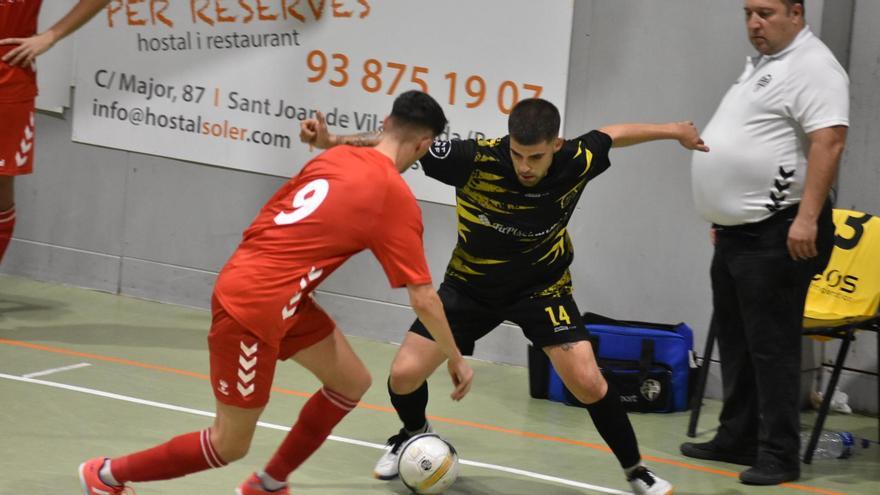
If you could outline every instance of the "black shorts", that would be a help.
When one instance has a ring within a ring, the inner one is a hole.
[[[492,307],[478,302],[445,283],[437,290],[457,345],[463,355],[472,355],[477,341],[505,321],[510,321],[519,326],[527,339],[531,341],[534,346],[539,348],[573,342],[589,340],[589,334],[584,325],[578,308],[571,295],[553,296],[521,300],[508,306]],[[410,328],[410,331],[433,340],[426,328],[417,318]]]

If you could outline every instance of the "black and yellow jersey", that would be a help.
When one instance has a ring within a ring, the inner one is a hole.
[[[566,226],[587,183],[610,167],[608,152],[612,143],[610,137],[600,131],[593,131],[574,139],[566,140],[555,156],[546,176],[533,187],[524,186],[518,181],[510,154],[509,137],[486,140],[466,140],[436,141],[420,162],[426,174],[456,188],[456,205],[458,220],[458,240],[445,275],[445,281],[477,300],[490,304],[511,304],[519,299],[571,293],[571,279],[568,268],[573,259],[572,245]]]

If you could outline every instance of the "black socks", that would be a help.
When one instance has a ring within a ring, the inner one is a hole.
[[[626,412],[620,402],[618,392],[609,384],[605,396],[597,402],[587,405],[588,411],[597,430],[615,455],[623,468],[631,468],[637,465],[641,459],[635,434]]]
[[[427,421],[425,413],[428,402],[428,386],[426,380],[420,387],[410,394],[400,395],[393,392],[390,386],[390,377],[388,383],[388,390],[392,405],[393,405],[406,430],[412,432],[420,430],[426,425]]]

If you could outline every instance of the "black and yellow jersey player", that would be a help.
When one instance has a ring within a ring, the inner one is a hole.
[[[571,294],[571,279],[568,269],[573,257],[572,245],[566,226],[587,183],[609,167],[608,152],[612,142],[608,136],[597,130],[578,138],[536,148],[511,140],[510,136],[487,140],[436,141],[421,161],[425,174],[456,188],[456,206],[458,222],[458,239],[446,272],[445,282],[479,302],[494,306],[505,306],[528,299]],[[544,178],[537,175],[538,171],[526,167],[527,161],[548,158],[552,160]]]
[[[567,141],[559,137],[560,115],[554,104],[540,98],[519,101],[508,118],[508,135],[497,139],[436,141],[420,162],[427,175],[455,187],[458,222],[458,241],[438,292],[461,353],[473,354],[475,342],[506,320],[517,324],[533,345],[544,350],[567,387],[586,406],[596,427],[617,458],[635,494],[667,495],[673,486],[642,465],[636,437],[618,395],[601,376],[573,297],[569,269],[574,251],[566,227],[588,182],[609,168],[609,149],[662,139],[674,139],[687,149],[709,151],[691,122],[659,124],[620,124],[603,127]],[[403,428],[388,440],[389,447],[377,463],[373,475],[383,480],[397,477],[397,456],[401,445],[411,436],[432,429],[425,416],[428,399],[427,377],[445,360],[421,321],[414,321],[392,364],[388,385],[391,401],[403,423]],[[329,133],[321,117],[303,122],[300,135],[303,142],[322,148],[339,144],[372,145],[377,136],[337,136]]]

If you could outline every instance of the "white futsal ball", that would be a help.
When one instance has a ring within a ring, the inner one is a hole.
[[[406,486],[416,494],[439,494],[451,486],[458,476],[458,455],[453,446],[434,433],[426,433],[412,437],[402,446],[399,457],[398,464],[400,478]]]

